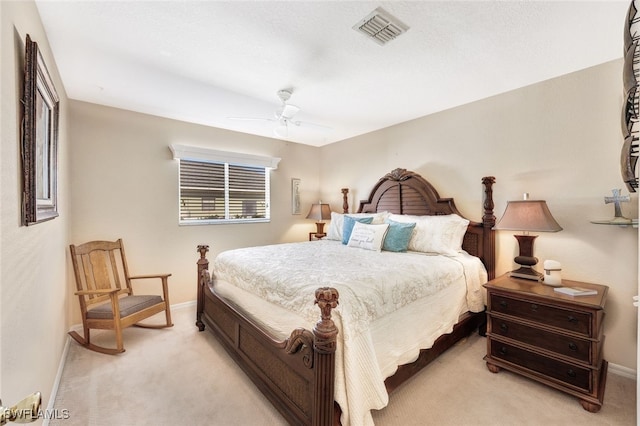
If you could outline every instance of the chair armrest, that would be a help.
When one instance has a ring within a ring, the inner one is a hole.
[[[168,278],[173,274],[167,274],[146,275],[130,276],[129,278],[130,282],[135,279],[144,279],[157,278],[161,279],[161,281],[163,296],[165,302],[168,306],[169,302],[168,285]]]
[[[132,276],[128,277],[132,280],[135,279],[141,279],[160,278],[167,278],[173,274],[168,273],[170,274],[164,274],[148,275],[144,275]]]
[[[115,293],[119,291],[118,289],[98,289],[94,290],[87,290],[77,291],[73,294],[78,295],[87,295],[106,294]]]

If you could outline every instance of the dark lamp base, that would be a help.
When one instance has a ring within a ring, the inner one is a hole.
[[[537,281],[543,281],[543,274],[527,266],[522,266],[520,269],[514,270],[509,273],[510,277],[527,279]]]
[[[510,272],[510,277],[520,278],[538,281],[543,281],[543,274],[533,269],[533,267],[538,263],[538,259],[533,256],[533,247],[536,236],[534,235],[514,235],[519,244],[519,255],[514,260],[520,267],[520,268]]]
[[[317,226],[316,233],[317,234],[324,234],[324,229],[325,223],[323,222],[316,222],[316,228]]]

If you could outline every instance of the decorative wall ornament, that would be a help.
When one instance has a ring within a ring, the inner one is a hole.
[[[633,221],[623,216],[621,206],[621,202],[630,202],[630,195],[622,195],[621,189],[612,189],[612,196],[605,196],[604,198],[605,204],[614,204],[614,217],[610,222],[621,223],[630,223]]]
[[[635,0],[632,0],[628,10],[624,31],[624,56],[623,77],[624,95],[625,103],[622,110],[622,131],[624,140],[621,152],[621,172],[623,180],[630,192],[636,192],[638,188],[638,156],[640,124],[640,89],[639,85],[640,79],[640,16],[635,4]]]
[[[626,227],[631,226],[634,228],[638,228],[638,219],[632,219],[628,218],[623,215],[621,203],[632,201],[630,195],[623,195],[621,189],[612,189],[612,195],[603,197],[605,204],[613,204],[614,208],[614,218],[603,220],[592,220],[591,223],[605,225],[616,225],[620,227]]]
[[[23,192],[23,224],[29,225],[52,219],[58,216],[57,203],[57,152],[59,99],[54,86],[36,42],[32,42],[29,35],[26,35],[25,57],[23,131],[22,144]]]
[[[292,214],[297,215],[301,214],[300,195],[300,188],[301,180],[298,178],[291,178],[291,188],[292,194],[291,192]]]

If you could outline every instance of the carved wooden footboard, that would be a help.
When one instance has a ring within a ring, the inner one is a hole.
[[[316,289],[314,302],[320,307],[321,317],[312,332],[302,328],[295,329],[288,339],[282,342],[274,340],[257,325],[210,290],[212,282],[206,257],[208,246],[199,245],[200,258],[198,264],[197,326],[201,332],[207,326],[216,336],[236,362],[287,420],[290,424],[332,425],[334,421],[334,377],[337,328],[331,318],[331,310],[338,305],[338,291],[327,287]]]
[[[319,288],[314,295],[321,312],[320,319],[312,331],[300,328],[293,331],[287,341],[276,341],[261,329],[253,320],[216,293],[209,271],[209,262],[206,257],[208,246],[201,244],[198,248],[200,255],[198,262],[197,325],[200,331],[208,327],[238,364],[291,425],[330,425],[339,423],[339,408],[334,402],[335,357],[337,330],[331,318],[331,310],[338,305],[338,292],[332,288]],[[398,214],[429,215],[460,214],[451,198],[441,198],[432,186],[420,176],[404,169],[396,169],[379,180],[367,201],[361,202],[358,212],[388,211]],[[494,177],[486,177],[482,180],[485,196],[483,205],[484,213],[481,222],[470,222],[463,243],[464,250],[482,260],[491,280],[495,275],[495,246],[492,186],[495,181]],[[474,331],[485,319],[484,313],[468,313],[455,325],[452,333],[441,336],[429,350],[422,350],[417,361],[400,367],[396,373],[385,381],[386,388],[390,392],[462,338]],[[343,189],[344,211],[348,212],[347,190]]]

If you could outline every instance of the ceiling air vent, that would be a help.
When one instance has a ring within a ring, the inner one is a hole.
[[[375,10],[351,28],[365,35],[372,40],[381,45],[384,45],[394,39],[408,30],[408,26],[381,8],[376,8]]]

